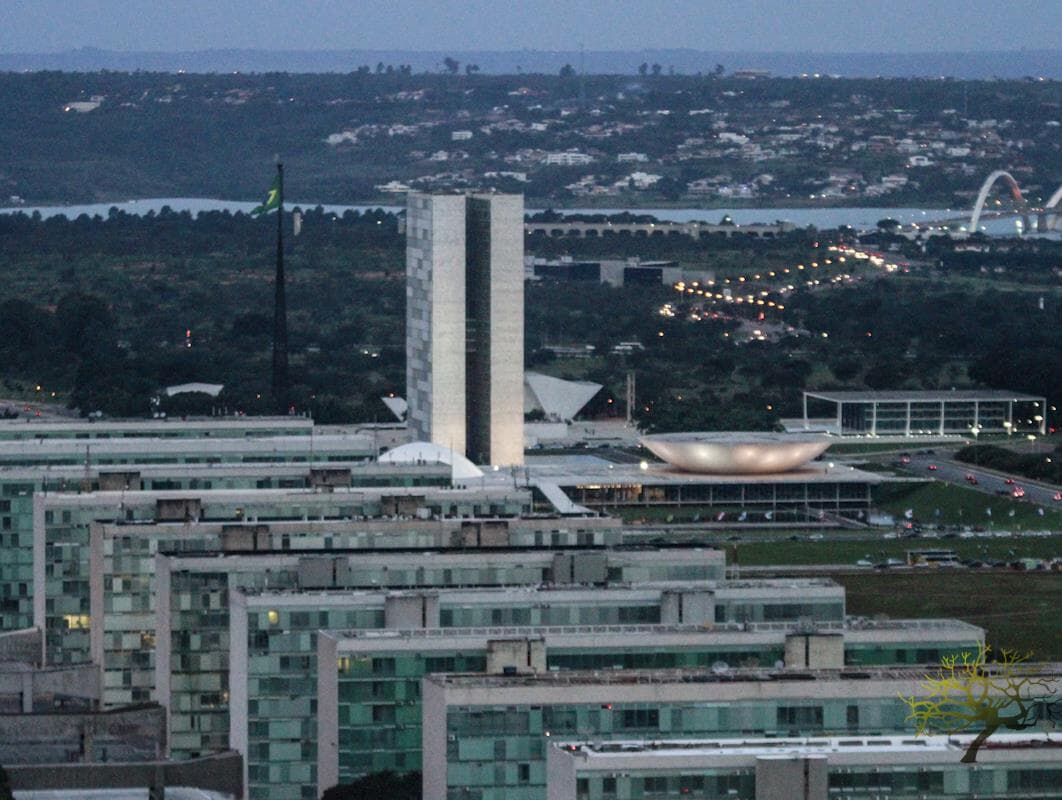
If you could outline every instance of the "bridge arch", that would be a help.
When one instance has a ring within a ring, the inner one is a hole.
[[[993,172],[987,177],[978,194],[970,221],[970,233],[977,232],[981,215],[989,193],[997,181],[1002,179],[1009,187],[1012,197],[1021,205],[1025,204],[1020,188],[1014,178],[1007,172],[1003,170],[998,170]]]
[[[1062,211],[1059,207],[1062,202],[1062,186],[1060,186],[1050,198],[1045,205],[1043,219],[1047,230],[1052,230],[1058,227],[1058,223],[1062,215]]]

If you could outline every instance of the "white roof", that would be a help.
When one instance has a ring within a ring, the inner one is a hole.
[[[525,411],[540,409],[550,418],[561,420],[570,420],[601,390],[602,385],[586,381],[569,381],[538,373],[528,372],[525,375]]]
[[[165,392],[167,396],[172,396],[185,393],[201,392],[212,396],[217,397],[224,387],[223,384],[211,384],[194,382],[166,387]]]
[[[403,397],[393,396],[389,396],[381,397],[381,400],[396,417],[400,421],[406,420],[406,415],[408,408],[408,403]]]
[[[380,463],[411,464],[446,464],[451,466],[453,479],[457,480],[483,477],[483,472],[466,457],[445,446],[429,442],[413,442],[393,449],[381,455],[378,459]]]

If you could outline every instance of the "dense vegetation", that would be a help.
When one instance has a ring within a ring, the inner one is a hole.
[[[936,159],[937,164],[912,171],[910,183],[884,198],[836,193],[824,203],[967,204],[982,178],[995,168],[1014,169],[1022,185],[1047,198],[1062,177],[1062,156],[1057,129],[1062,83],[1006,81],[741,79],[714,75],[546,75],[414,74],[380,65],[378,74],[364,69],[346,74],[187,74],[96,72],[0,73],[0,106],[5,112],[0,132],[0,198],[18,195],[30,203],[126,200],[131,197],[196,196],[257,199],[275,153],[289,163],[289,197],[344,204],[381,196],[374,187],[389,181],[444,180],[429,185],[486,185],[523,192],[536,203],[587,203],[565,188],[592,171],[602,187],[625,181],[634,168],[662,176],[650,191],[623,193],[621,205],[677,202],[690,181],[721,175],[734,184],[757,183],[758,202],[800,204],[827,185],[831,172],[858,173],[865,188],[889,174],[906,172],[909,151],[867,147],[870,136],[973,148],[969,156]],[[596,153],[593,166],[542,166],[539,160],[520,155],[520,150],[557,151],[573,148]],[[763,152],[753,157],[717,146],[716,131],[724,129],[763,144]],[[618,154],[643,153],[647,163],[619,163]],[[101,104],[86,114],[67,108],[95,99]],[[688,195],[684,204],[735,201]],[[472,131],[472,139],[454,141],[456,130]],[[501,174],[526,173],[527,183]],[[445,161],[432,158],[440,151],[450,152]],[[329,135],[351,136],[328,144]]]
[[[1011,475],[1020,476],[1055,484],[1062,484],[1062,446],[1046,447],[1041,451],[1019,453],[1007,448],[991,445],[976,445],[963,448],[956,453],[955,458],[966,463],[988,468]]]
[[[777,241],[696,240],[680,237],[607,241],[528,238],[528,252],[547,255],[665,258],[691,268],[714,270],[718,279],[823,259],[820,284],[786,294],[785,310],[770,309],[758,322],[756,306],[712,305],[667,286],[610,286],[537,280],[526,285],[527,366],[563,377],[593,380],[606,385],[587,410],[591,415],[621,415],[625,373],[633,370],[638,382],[637,418],[648,430],[770,428],[780,417],[798,415],[803,388],[943,388],[982,385],[1062,398],[1062,367],[1056,355],[1062,316],[1058,285],[1062,248],[1058,243],[1005,243],[987,252],[955,254],[941,250],[897,273],[824,261],[832,237],[801,230]],[[269,410],[274,220],[219,212],[192,216],[168,211],[140,218],[113,210],[107,219],[0,216],[0,273],[6,287],[0,313],[0,373],[4,395],[23,399],[52,397],[88,413],[148,414],[160,386],[199,381],[226,385],[218,401],[185,395],[162,402],[168,413],[205,412],[216,406],[258,414]],[[291,367],[295,407],[325,422],[387,420],[380,395],[404,393],[404,242],[395,217],[381,212],[337,215],[311,209],[287,259]],[[592,359],[558,359],[550,345],[594,345]],[[644,351],[613,353],[616,343],[641,342]],[[756,325],[771,327],[762,341],[745,335]],[[851,280],[831,283],[843,271]]]

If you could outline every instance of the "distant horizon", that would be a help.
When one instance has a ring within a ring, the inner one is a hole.
[[[408,64],[414,73],[443,73],[446,58],[476,66],[475,72],[492,75],[555,74],[569,65],[577,73],[592,75],[637,75],[640,64],[658,65],[663,74],[697,75],[714,72],[719,64],[727,73],[741,69],[763,69],[778,77],[820,75],[847,78],[948,78],[962,80],[1036,78],[1062,80],[1062,47],[1044,49],[899,52],[875,51],[827,52],[784,50],[718,50],[689,48],[589,49],[455,49],[319,48],[209,47],[192,50],[116,50],[88,45],[60,50],[0,54],[0,72],[27,72],[53,70],[69,72],[118,71],[217,73],[351,73],[361,66]]]
[[[1062,44],[1055,47],[1024,47],[961,48],[940,50],[862,49],[839,50],[800,48],[777,48],[759,49],[747,48],[723,49],[684,47],[644,47],[640,48],[620,47],[572,48],[527,47],[513,48],[489,47],[465,48],[378,47],[374,48],[357,47],[285,48],[254,46],[183,48],[118,48],[90,44],[46,49],[0,51],[0,56],[50,55],[88,51],[128,55],[148,54],[250,52],[259,53],[300,53],[323,54],[359,52],[383,52],[432,54],[445,52],[460,53],[587,53],[685,52],[713,54],[816,55],[838,56],[853,55],[973,55],[988,53],[1062,53]]]

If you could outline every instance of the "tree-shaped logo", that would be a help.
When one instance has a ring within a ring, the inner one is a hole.
[[[948,734],[979,730],[960,761],[975,764],[979,748],[994,733],[1001,728],[1012,730],[1026,730],[1055,715],[1051,697],[1055,692],[1048,679],[1038,673],[1028,662],[1032,654],[1002,649],[997,660],[989,662],[990,646],[982,644],[977,654],[966,653],[942,657],[940,670],[934,675],[927,674],[922,684],[928,694],[922,698],[900,696],[910,711],[906,719],[916,723],[918,735],[934,733]]]

